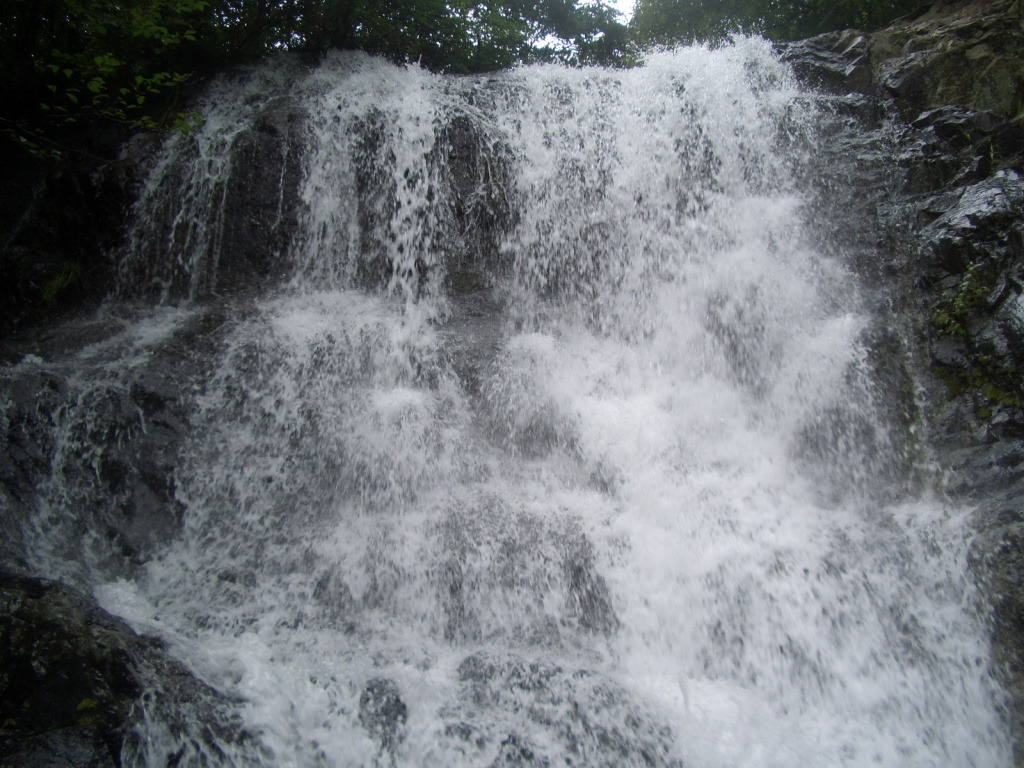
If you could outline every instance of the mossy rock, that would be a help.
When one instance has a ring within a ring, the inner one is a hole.
[[[143,690],[131,655],[131,630],[94,606],[81,594],[59,584],[7,577],[0,586],[0,713],[0,764],[46,764],[45,760],[52,758],[51,764],[119,765],[123,723],[127,720],[132,704]]]
[[[869,50],[875,83],[895,99],[904,116],[911,119],[922,111],[948,105],[956,105],[991,112],[1003,120],[1018,117],[1024,108],[1024,31],[1021,0],[994,0],[990,2],[937,4],[924,13],[895,24],[872,35]]]

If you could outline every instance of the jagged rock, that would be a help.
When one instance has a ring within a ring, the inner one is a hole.
[[[921,253],[928,264],[925,275],[936,282],[948,274],[960,275],[979,260],[992,261],[1009,261],[1020,252],[1021,236],[1024,232],[1024,217],[1020,216],[1024,205],[1024,178],[1015,170],[1002,170],[986,180],[960,189],[956,204],[950,207],[922,231]]]
[[[855,30],[846,30],[821,35],[787,45],[783,49],[783,58],[791,63],[798,77],[812,87],[839,94],[846,94],[850,92],[869,93],[872,85],[872,75],[868,54],[869,37]]]
[[[965,3],[939,3],[871,35],[868,48],[875,81],[880,88],[892,96],[905,117],[912,119],[923,111],[951,105],[990,111],[1003,120],[1017,116],[1024,104],[1024,78],[1019,67],[1024,51],[1024,31],[1019,24],[1020,6],[1016,0],[979,0]]]
[[[850,250],[858,274],[885,276],[875,282],[884,300],[905,328],[917,328],[921,362],[912,373],[925,394],[921,413],[946,476],[945,489],[956,497],[1002,500],[985,503],[974,516],[978,532],[971,559],[993,609],[993,655],[1010,698],[1009,712],[1018,767],[1024,764],[1024,646],[1021,642],[1022,590],[1020,501],[1024,496],[1024,273],[1024,128],[1019,119],[1024,102],[1024,29],[1018,0],[979,0],[974,2],[938,3],[861,39],[857,32],[835,33],[793,45],[785,51],[799,77],[830,94],[823,99],[836,115],[858,116],[854,139],[843,139],[840,144],[857,158],[864,177],[840,182],[856,182],[850,203],[869,213],[872,205],[886,233],[875,250]],[[881,105],[872,119],[867,109],[857,113],[841,106],[852,91]],[[876,148],[896,137],[891,156],[879,164]],[[849,242],[862,233],[845,232],[832,223],[840,242]],[[890,174],[894,159],[900,176]]]
[[[234,743],[240,750],[254,748],[252,737],[245,732],[235,711],[236,702],[229,701],[194,678],[184,667],[169,657],[158,640],[138,636],[123,622],[109,615],[81,592],[58,583],[0,572],[0,766],[51,768],[78,766],[94,768],[135,764],[130,755],[140,753],[144,712],[162,715],[167,728],[180,735],[182,743],[208,743],[221,752]],[[167,755],[168,764],[175,764],[173,754]]]

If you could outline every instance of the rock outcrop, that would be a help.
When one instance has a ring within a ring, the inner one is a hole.
[[[54,768],[68,766],[105,768],[134,763],[131,756],[140,757],[139,765],[154,760],[171,765],[189,762],[187,752],[202,743],[222,749],[224,744],[236,744],[240,755],[251,749],[251,739],[226,698],[201,682],[170,656],[159,639],[138,636],[124,623],[96,606],[92,599],[67,585],[0,572],[0,767],[5,768]],[[165,739],[158,743],[147,730],[155,721],[162,724]]]
[[[859,157],[862,173],[847,194],[874,209],[879,238],[856,254],[855,268],[874,286],[917,365],[914,375],[923,390],[918,399],[948,492],[962,501],[978,503],[971,563],[992,609],[992,657],[1007,690],[1017,766],[1024,765],[1024,539],[1024,174],[1024,5],[1018,0],[980,0],[973,2],[938,3],[871,35],[853,30],[828,34],[792,45],[785,52],[804,81],[830,93],[838,122],[848,120],[858,134],[846,146]]]

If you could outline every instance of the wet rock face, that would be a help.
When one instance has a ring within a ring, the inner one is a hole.
[[[277,103],[266,109],[254,123],[254,128],[238,136],[231,149],[232,172],[227,184],[214,289],[218,293],[230,292],[243,287],[264,285],[267,278],[283,274],[288,246],[296,231],[299,195],[298,191],[302,173],[301,158],[304,151],[304,114],[289,103]]]
[[[429,265],[420,258],[415,265],[416,273],[402,276],[417,279],[421,291],[429,281],[445,278],[447,291],[456,294],[478,287],[482,270],[498,267],[502,242],[514,223],[512,195],[512,150],[502,141],[487,135],[482,125],[465,115],[456,115],[437,130],[429,161],[437,186],[427,192],[434,222],[430,229]],[[395,268],[394,257],[403,255],[403,245],[395,246],[394,219],[399,210],[399,191],[395,174],[396,157],[387,136],[389,117],[378,109],[371,109],[348,128],[355,137],[351,159],[356,183],[360,245],[356,273],[357,282],[373,288],[387,284]]]
[[[408,711],[397,686],[393,681],[385,678],[375,678],[370,680],[360,696],[359,705],[359,721],[372,737],[380,743],[381,754],[393,758],[396,749],[404,737],[403,729],[407,719]]]
[[[1003,120],[1015,117],[1024,105],[1024,78],[1021,74],[1020,63],[1024,54],[1024,28],[1020,27],[1021,5],[1013,0],[980,0],[966,3],[940,3],[870,36],[869,52],[875,83],[892,97],[904,116],[911,120],[922,110],[954,105],[992,112]]]
[[[100,609],[93,600],[75,589],[54,582],[0,573],[0,767],[5,768],[52,768],[69,766],[95,768],[143,764],[188,764],[189,754],[198,744],[217,745],[222,755],[226,745],[242,754],[256,752],[252,736],[245,732],[231,702],[202,683],[168,655],[159,641],[137,635],[123,622]],[[154,720],[162,724],[165,742],[156,746],[143,729]]]
[[[65,587],[7,578],[0,585],[0,706],[0,750],[10,764],[29,764],[33,755],[48,754],[67,759],[69,765],[119,765],[121,732],[133,701],[143,689],[129,654],[126,627],[100,612],[82,596]]]
[[[1024,536],[1024,204],[1024,126],[1019,119],[1024,102],[1024,29],[1019,1],[993,0],[986,2],[939,3],[874,34],[833,33],[789,46],[785,52],[804,81],[829,93],[837,125],[851,125],[850,132],[836,131],[837,149],[857,157],[863,171],[846,191],[855,206],[867,199],[875,209],[880,233],[873,247],[853,250],[854,266],[878,292],[918,363],[912,371],[929,439],[946,474],[946,491],[979,504],[970,563],[991,605],[993,661],[1009,695],[1017,766],[1024,766]],[[851,234],[833,225],[838,242],[849,242]]]
[[[1017,117],[1024,102],[1024,33],[1019,2],[995,1],[936,5],[870,36],[851,31],[825,35],[788,46],[784,54],[807,82],[831,92],[838,125],[864,98],[877,105],[856,107],[850,136],[837,139],[841,149],[861,158],[862,176],[852,179],[851,200],[867,199],[875,209],[880,231],[877,244],[853,253],[855,268],[888,295],[887,301],[921,332],[917,340],[925,349],[936,436],[948,448],[1024,437],[1024,349],[1020,348],[1024,243],[1024,128]],[[835,231],[839,241],[850,241],[849,232]],[[1014,71],[1005,83],[999,79],[1003,69]]]
[[[95,364],[86,356],[77,359],[65,349],[128,343],[122,331],[132,325],[112,320],[81,321],[54,327],[52,334],[38,334],[19,363],[0,371],[0,528],[4,533],[0,553],[7,568],[28,572],[29,546],[41,544],[39,530],[48,530],[45,543],[57,556],[75,562],[88,561],[115,576],[150,559],[157,550],[179,535],[183,511],[177,497],[176,474],[181,447],[189,432],[195,383],[201,379],[212,357],[223,316],[214,307],[196,314],[164,343],[139,358],[139,363],[130,369],[92,378],[90,385],[82,387],[75,370]],[[60,525],[47,526],[47,514],[61,515]],[[81,550],[91,539],[89,556]]]
[[[461,270],[496,266],[500,257],[501,243],[514,224],[514,207],[511,199],[512,175],[512,153],[509,147],[484,135],[481,128],[465,115],[456,115],[439,136],[439,149],[447,154],[448,182],[455,229],[447,258],[447,268],[450,275]],[[451,287],[458,291],[460,287],[457,276]]]
[[[795,72],[810,86],[834,93],[856,92],[888,99],[904,121],[914,121],[922,112],[952,107],[991,114],[997,123],[1016,118],[1024,107],[1024,77],[1020,68],[1024,53],[1024,29],[1021,25],[1021,9],[1018,0],[977,0],[973,2],[939,2],[871,34],[851,30],[829,33],[784,46],[783,56],[793,64]]]
[[[623,687],[597,674],[582,669],[566,670],[556,664],[477,653],[466,657],[457,668],[462,689],[459,705],[450,707],[443,737],[455,751],[467,755],[474,764],[497,766],[581,765],[592,766],[680,766],[672,754],[675,737],[672,730],[638,705]],[[490,710],[517,713],[515,721],[499,725],[485,715]]]
[[[121,224],[125,231],[124,241],[115,254],[119,264],[117,278],[107,291],[124,297],[166,301],[255,292],[274,285],[287,272],[289,247],[296,231],[303,199],[299,193],[302,174],[301,159],[307,149],[306,113],[284,96],[261,107],[245,127],[212,148],[193,135],[170,134],[165,139],[176,147],[173,160],[159,160],[162,147],[128,144],[122,163],[146,178],[131,185],[135,206]]]
[[[784,58],[791,63],[797,76],[814,88],[834,93],[846,93],[851,91],[866,93],[871,92],[872,78],[868,47],[869,41],[867,36],[855,30],[846,30],[822,35],[785,46],[783,53]]]

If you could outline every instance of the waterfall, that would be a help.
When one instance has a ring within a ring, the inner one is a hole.
[[[354,54],[332,54],[316,66],[288,59],[233,74],[210,85],[197,131],[169,139],[137,201],[116,295],[117,334],[64,358],[75,393],[53,423],[63,467],[39,490],[33,567],[89,586],[105,608],[161,639],[194,674],[233,702],[244,736],[179,723],[147,698],[124,764],[342,766],[988,766],[1011,763],[999,692],[989,669],[985,615],[967,567],[968,513],[933,490],[926,433],[913,408],[913,382],[885,380],[876,303],[848,266],[848,244],[829,236],[829,221],[848,216],[817,185],[828,113],[761,39],[742,39],[715,50],[698,47],[651,55],[643,67],[622,71],[531,66],[484,77],[444,77]],[[113,484],[103,472],[117,446],[159,431],[121,391],[157,358],[201,361],[178,370],[186,434],[160,493],[166,527],[139,532],[127,558],[81,510],[136,504],[148,464]]]

